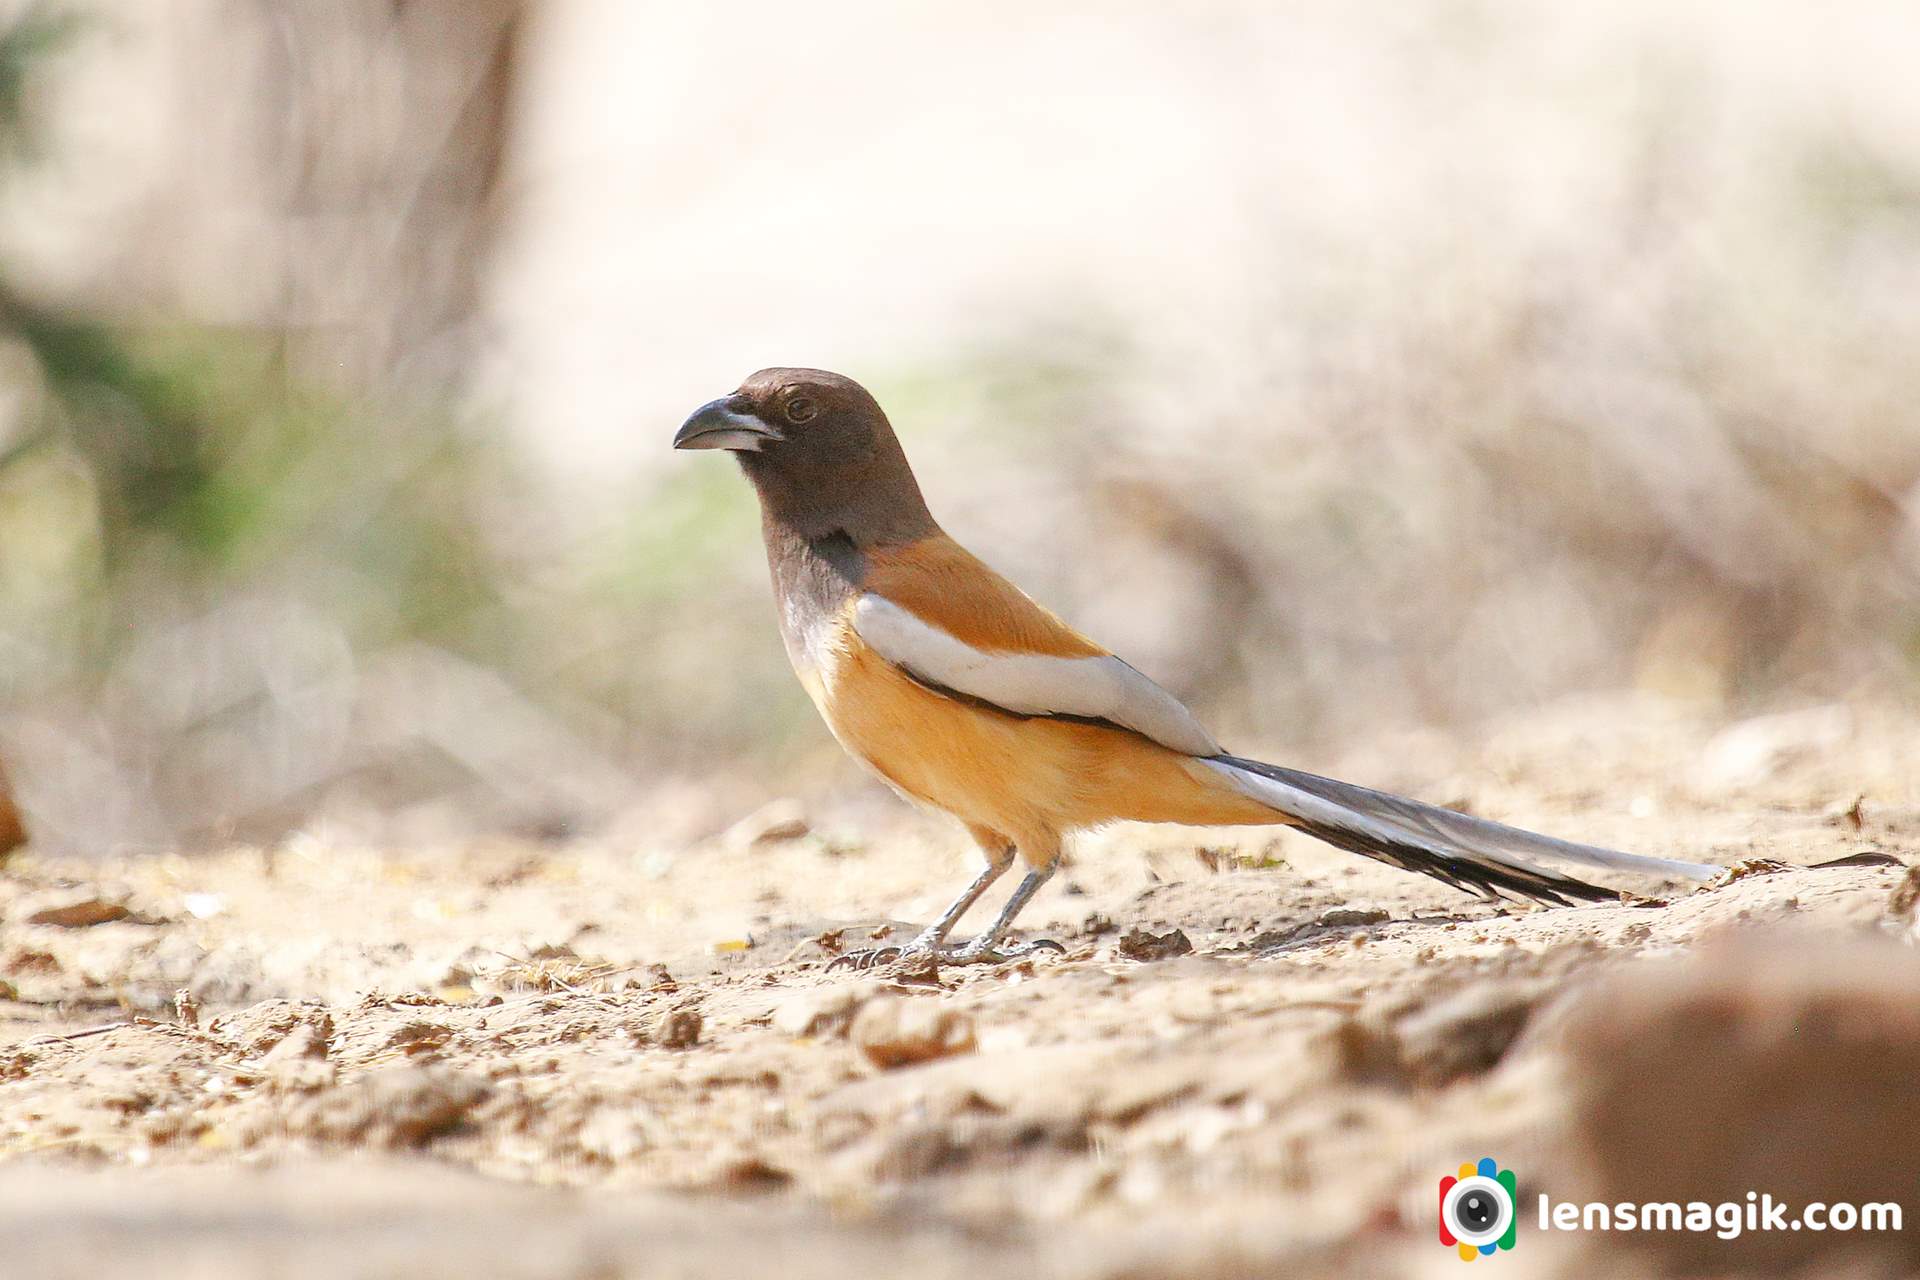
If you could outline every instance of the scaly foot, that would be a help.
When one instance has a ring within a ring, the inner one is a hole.
[[[1067,948],[1053,939],[1041,939],[1020,943],[988,943],[982,937],[963,944],[935,942],[921,938],[902,946],[884,947],[845,953],[828,963],[827,972],[842,968],[864,972],[885,965],[913,968],[1006,963],[1044,952],[1065,954]]]
[[[898,959],[906,948],[892,946],[847,952],[840,955],[827,964],[827,973],[845,967],[857,971],[865,971]]]
[[[956,965],[979,964],[1001,964],[1047,952],[1065,955],[1067,948],[1056,940],[1043,938],[1021,943],[989,943],[982,937],[950,950],[950,954],[943,955],[942,962]]]

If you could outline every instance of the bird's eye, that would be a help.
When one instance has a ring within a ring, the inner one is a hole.
[[[798,424],[807,422],[816,416],[817,410],[815,403],[807,397],[796,397],[786,402],[785,415],[789,421]]]

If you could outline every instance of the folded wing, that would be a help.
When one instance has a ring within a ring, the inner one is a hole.
[[[1106,653],[1077,656],[985,649],[963,641],[946,629],[876,592],[859,598],[852,614],[855,630],[866,645],[921,684],[942,693],[1021,717],[1047,717],[1102,723],[1133,731],[1184,755],[1211,756],[1221,748],[1181,702],[1121,659]]]

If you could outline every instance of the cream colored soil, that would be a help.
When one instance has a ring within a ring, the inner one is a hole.
[[[1827,933],[1902,933],[1897,865],[1778,870],[1698,888],[1621,883],[1652,900],[1555,910],[1497,907],[1286,833],[1129,830],[1090,839],[1021,923],[1068,953],[998,968],[943,969],[934,983],[824,971],[823,932],[849,947],[927,919],[971,873],[973,856],[956,832],[863,794],[811,816],[815,832],[751,844],[744,829],[686,847],[498,843],[444,850],[360,849],[307,838],[275,850],[83,864],[18,855],[0,875],[0,1091],[0,1274],[234,1277],[343,1275],[478,1276],[738,1275],[777,1257],[781,1276],[1447,1274],[1459,1263],[1431,1242],[1433,1181],[1460,1161],[1491,1153],[1525,1172],[1567,1162],[1570,1083],[1586,1068],[1543,1032],[1598,976],[1726,934],[1789,924]],[[1912,861],[1920,843],[1920,718],[1882,706],[1820,708],[1729,727],[1627,697],[1570,703],[1463,740],[1408,734],[1321,767],[1542,829],[1633,850],[1726,863],[1759,857],[1803,865],[1870,851]],[[1562,1238],[1522,1239],[1534,1274],[1580,1274],[1583,1256]],[[912,1031],[940,1020],[950,1056],[884,1071],[873,1057],[922,1053]],[[95,899],[127,917],[84,926],[28,922]],[[1190,941],[1188,954],[1134,960],[1133,927]]]

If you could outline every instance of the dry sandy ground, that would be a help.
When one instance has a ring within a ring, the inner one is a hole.
[[[16,856],[0,883],[0,1276],[204,1277],[741,1275],[1082,1277],[1456,1274],[1433,1229],[1436,1178],[1486,1154],[1519,1171],[1524,1226],[1507,1274],[1734,1272],[1812,1260],[1822,1274],[1892,1274],[1920,1260],[1920,1227],[1841,1248],[1805,1235],[1661,1238],[1630,1254],[1626,1239],[1532,1230],[1531,1198],[1849,1194],[1920,1205],[1911,1091],[1920,1066],[1911,885],[1902,865],[1805,866],[1854,854],[1920,855],[1920,717],[1883,706],[1821,707],[1725,726],[1640,698],[1577,702],[1461,740],[1411,734],[1321,766],[1505,819],[1640,851],[1724,862],[1777,859],[1698,890],[1646,883],[1618,906],[1506,910],[1283,833],[1134,830],[1091,839],[1023,923],[1066,944],[1065,957],[919,976],[826,973],[830,950],[926,919],[971,871],[964,841],[928,820],[862,799],[800,825],[775,814],[691,846],[498,844],[421,852],[348,848],[320,837],[196,857],[82,863]]]

